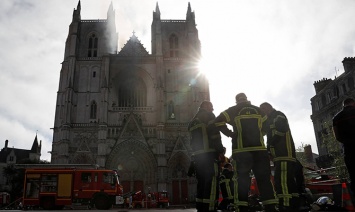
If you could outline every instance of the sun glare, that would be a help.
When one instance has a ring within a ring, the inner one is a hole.
[[[209,60],[208,58],[201,58],[199,62],[199,71],[200,73],[205,75],[210,82],[213,79],[215,72],[214,70],[218,70],[216,69],[216,65],[213,60]]]

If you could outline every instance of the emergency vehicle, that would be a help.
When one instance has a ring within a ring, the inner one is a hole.
[[[118,175],[115,170],[111,170],[92,168],[77,168],[73,166],[69,167],[53,167],[50,166],[46,167],[26,168],[25,173],[23,200],[23,207],[28,208],[39,207],[47,210],[52,209],[61,209],[65,206],[73,207],[81,205],[86,205],[89,207],[94,207],[101,210],[109,209],[114,205],[123,205],[124,202],[122,197],[123,187],[119,184]]]
[[[0,207],[4,207],[8,205],[9,205],[10,201],[10,194],[7,192],[0,192]]]
[[[140,191],[139,191],[132,194],[132,207],[135,208],[167,208],[169,205],[169,201],[168,194],[166,191],[160,192],[150,192],[147,194],[143,193]]]

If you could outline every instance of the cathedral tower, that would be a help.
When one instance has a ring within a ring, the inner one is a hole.
[[[57,164],[95,164],[112,169],[117,169],[125,192],[142,190],[142,192],[168,190],[172,203],[180,204],[195,198],[195,182],[190,180],[186,175],[190,162],[191,152],[189,135],[187,125],[203,100],[209,100],[209,86],[206,78],[200,74],[197,65],[200,55],[200,43],[194,15],[189,2],[185,20],[161,20],[158,2],[153,13],[153,19],[151,27],[152,53],[148,53],[136,35],[132,35],[121,50],[117,52],[118,35],[116,31],[115,14],[112,3],[109,7],[106,20],[81,20],[81,5],[79,1],[70,24],[60,76],[55,115],[51,162]]]

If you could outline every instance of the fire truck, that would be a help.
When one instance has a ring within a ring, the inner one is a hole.
[[[132,207],[135,208],[167,208],[169,205],[169,201],[168,194],[166,191],[160,192],[150,192],[147,194],[143,193],[140,191],[139,191],[132,194]]]
[[[39,207],[47,210],[54,209],[62,209],[66,206],[72,207],[81,206],[95,207],[100,210],[105,210],[109,209],[114,205],[123,205],[124,202],[122,197],[123,187],[119,184],[118,175],[115,170],[110,170],[94,168],[77,168],[76,166],[51,167],[53,166],[44,167],[26,168],[25,173],[23,200],[23,208],[34,208]]]
[[[0,207],[4,207],[8,205],[9,205],[10,201],[10,194],[7,192],[0,192]]]

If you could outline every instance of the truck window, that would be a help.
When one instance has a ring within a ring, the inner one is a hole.
[[[91,181],[91,173],[85,173],[85,172],[81,174],[81,181],[84,183],[90,183]]]
[[[40,191],[43,192],[53,192],[57,191],[57,175],[51,174],[42,174],[41,178]]]
[[[115,175],[112,173],[103,173],[103,182],[106,183],[114,184],[115,182]]]
[[[27,177],[26,182],[26,190],[25,197],[28,198],[38,198],[39,194],[39,189],[40,185],[39,180],[40,176],[39,174],[37,175],[32,174],[32,175],[29,174],[25,177]]]

